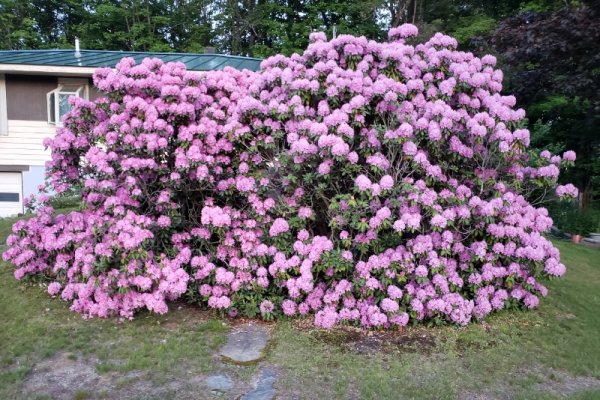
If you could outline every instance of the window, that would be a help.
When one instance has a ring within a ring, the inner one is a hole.
[[[8,192],[10,193],[0,193],[0,202],[19,202],[19,193],[12,193]]]
[[[61,120],[64,115],[71,110],[71,106],[68,101],[70,96],[74,96],[84,98],[88,98],[87,93],[88,89],[87,85],[67,84],[59,84],[58,88],[48,93],[47,94],[48,118],[48,123],[59,126],[62,124]]]

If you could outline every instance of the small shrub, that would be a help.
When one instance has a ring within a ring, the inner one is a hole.
[[[81,195],[77,194],[66,196],[54,196],[49,199],[49,204],[55,209],[66,209],[70,208],[72,209],[77,207],[81,205]]]
[[[593,232],[597,232],[600,219],[600,215],[599,211],[591,208],[580,208],[578,204],[575,202],[568,203],[555,201],[549,204],[548,208],[550,215],[553,219],[555,226],[565,233],[581,235],[585,236]]]

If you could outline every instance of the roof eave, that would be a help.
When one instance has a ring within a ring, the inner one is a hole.
[[[14,73],[30,75],[39,75],[62,76],[92,76],[95,70],[101,67],[83,67],[63,66],[41,65],[13,64],[5,64],[0,64],[0,73]],[[207,72],[205,71],[201,71],[189,70],[192,72]]]
[[[93,67],[70,67],[62,66],[40,65],[12,64],[0,64],[0,73],[15,73],[24,74],[47,75],[74,76],[91,76],[96,69]]]

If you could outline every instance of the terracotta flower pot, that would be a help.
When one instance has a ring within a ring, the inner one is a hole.
[[[571,241],[574,243],[580,243],[582,239],[582,235],[574,234],[571,237]]]

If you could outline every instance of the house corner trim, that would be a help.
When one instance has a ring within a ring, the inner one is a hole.
[[[0,135],[8,135],[8,127],[7,106],[6,83],[6,79],[4,74],[0,74]]]

